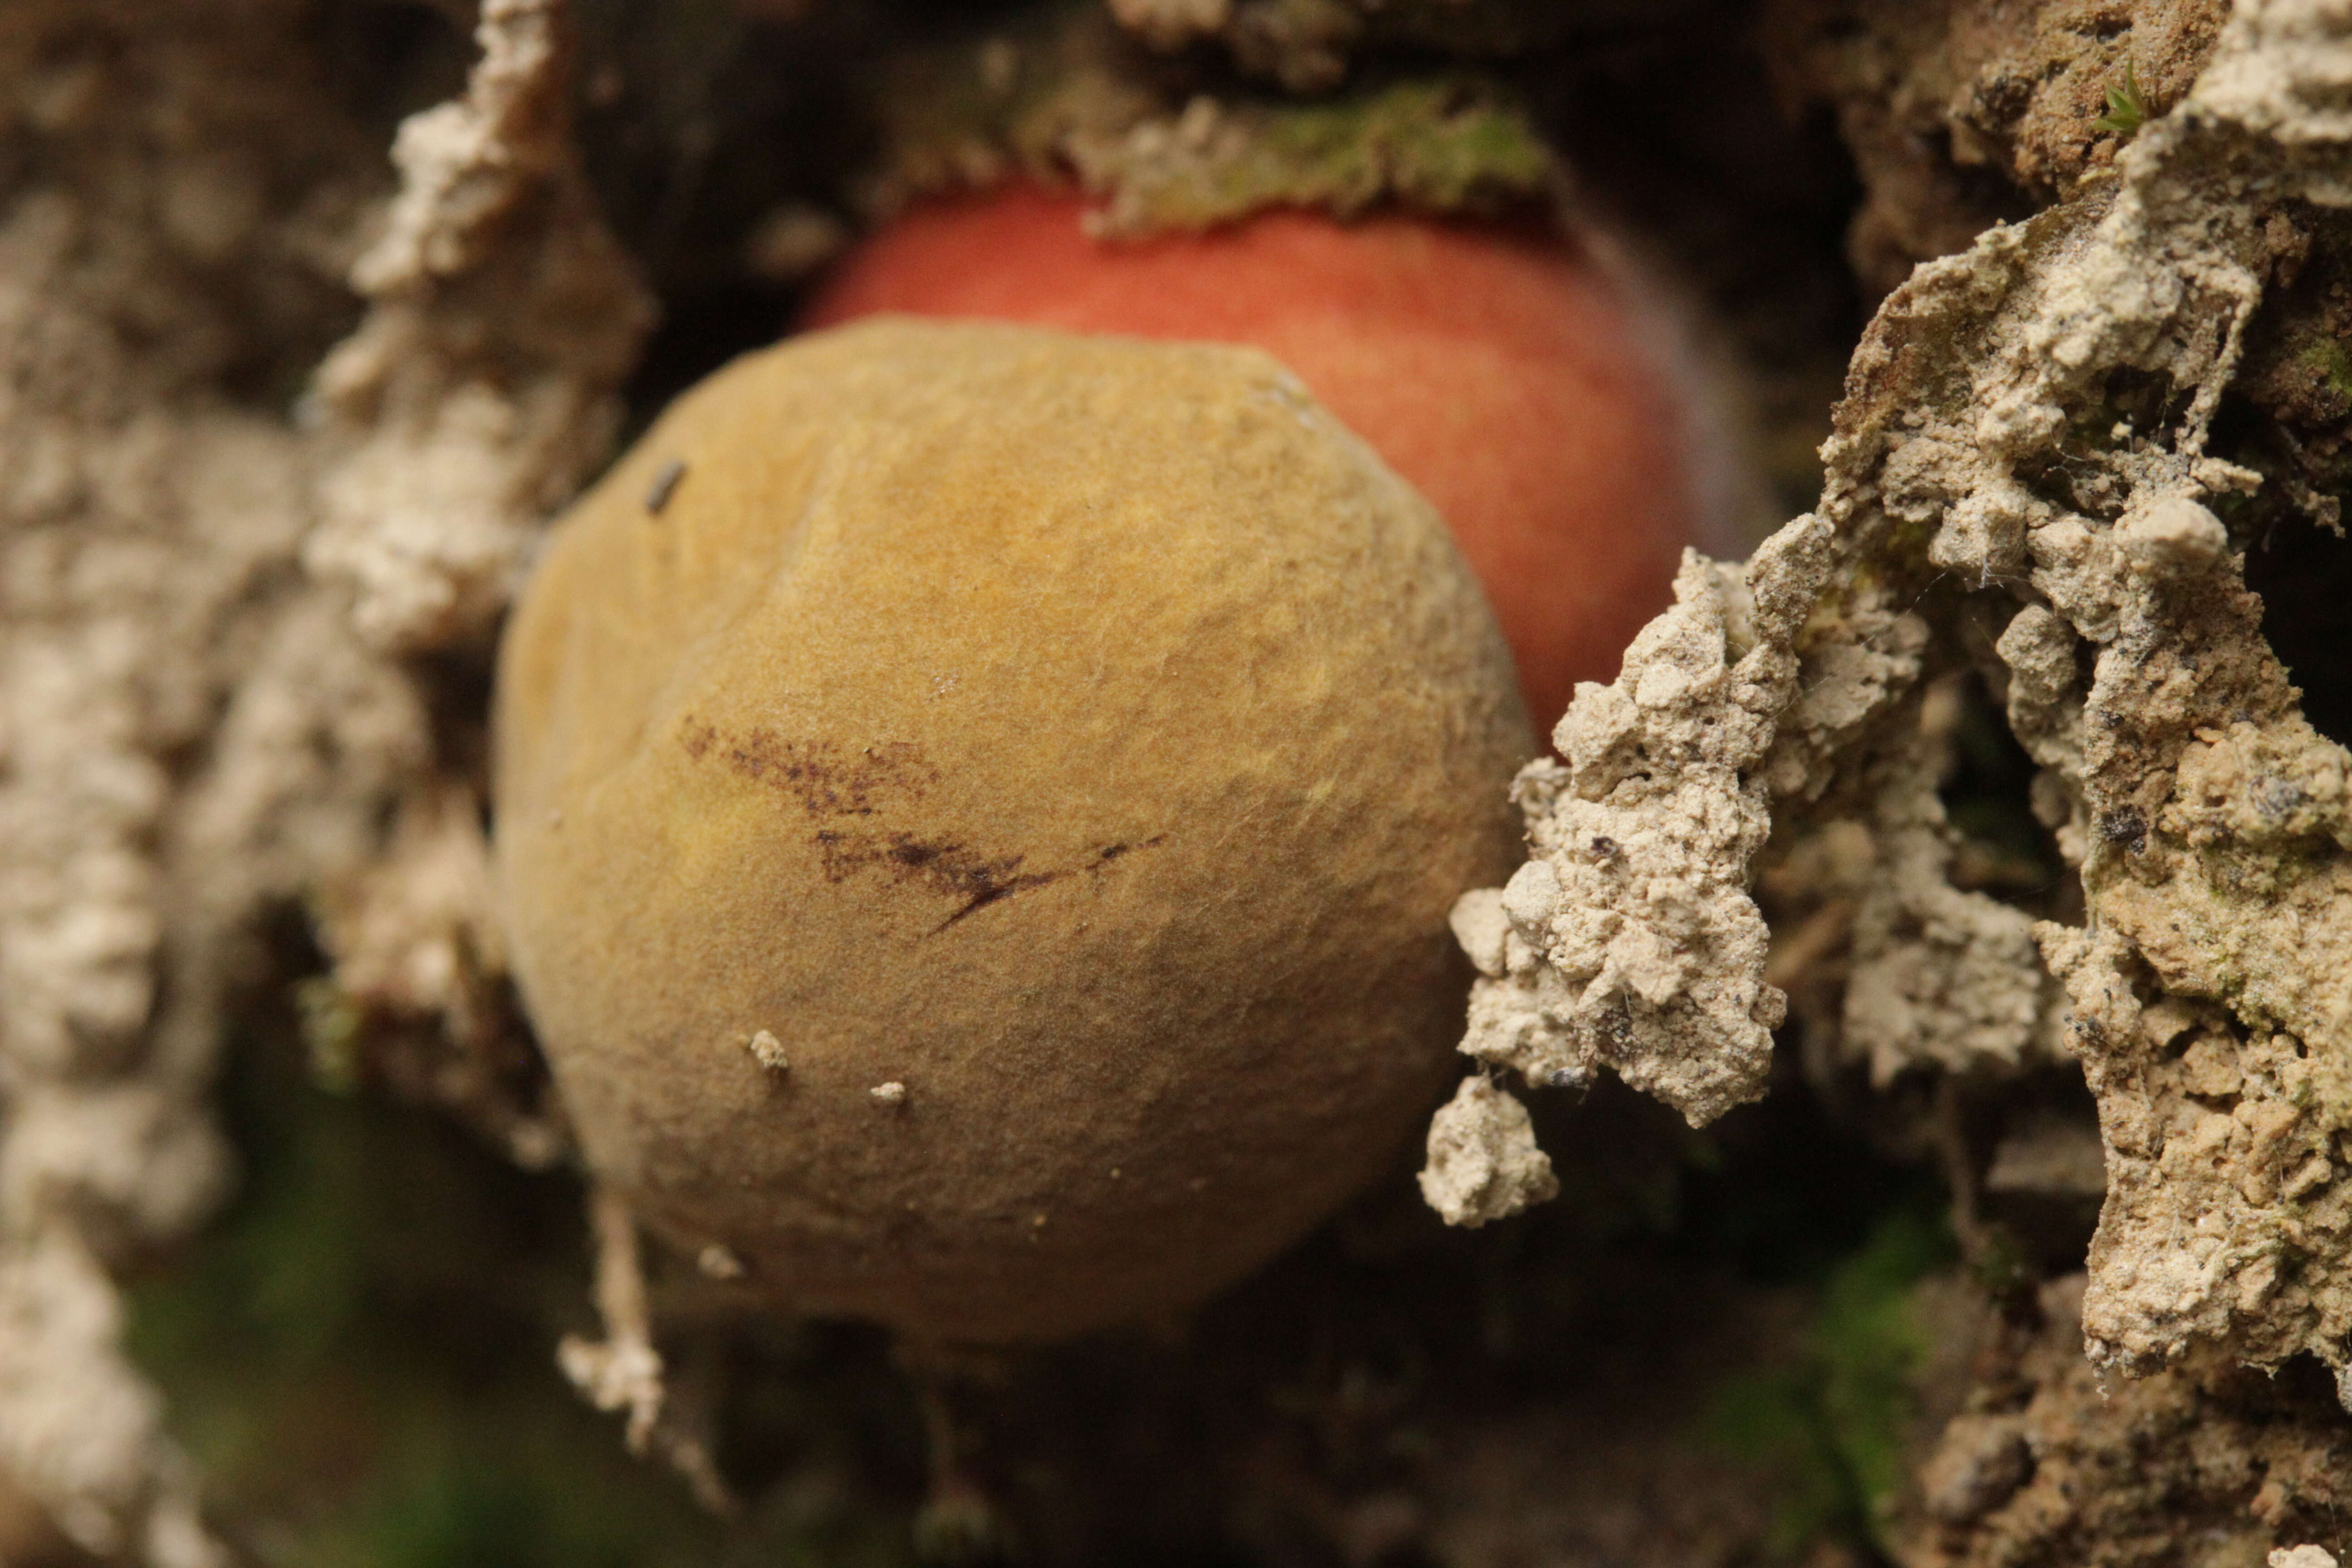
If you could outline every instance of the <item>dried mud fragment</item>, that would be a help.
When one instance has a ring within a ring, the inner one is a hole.
[[[1464,55],[1503,55],[1558,42],[1583,34],[1609,35],[1690,7],[1657,5],[1656,0],[1109,0],[1109,9],[1121,25],[1160,50],[1175,50],[1203,42],[1219,43],[1245,72],[1274,79],[1290,92],[1326,92],[1345,79],[1354,49],[1403,45]]]
[[[348,595],[347,626],[370,655],[411,655],[455,646],[486,658],[479,642],[512,591],[541,526],[604,459],[621,415],[618,389],[652,323],[653,307],[628,258],[598,216],[576,161],[568,107],[569,26],[562,0],[488,0],[475,34],[479,55],[462,95],[404,121],[392,151],[403,182],[349,282],[370,303],[362,323],[318,367],[309,409],[320,454],[319,521],[303,543],[303,565]],[[385,839],[358,865],[310,867],[314,907],[334,973],[309,989],[307,1024],[314,1056],[331,1077],[366,1070],[409,1095],[446,1104],[532,1168],[555,1159],[566,1136],[542,1100],[539,1063],[508,1013],[505,948],[492,912],[477,782],[457,763],[409,782]]]
[[[1873,758],[1853,786],[1866,808],[1860,824],[1867,834],[1872,858],[1853,917],[1838,1046],[1842,1058],[1867,1062],[1873,1085],[1884,1089],[1906,1070],[1927,1064],[1952,1072],[2016,1068],[2027,1060],[2042,1035],[2049,985],[2039,969],[2031,918],[2005,902],[1951,884],[1956,839],[1937,789],[1939,760],[1932,743],[1887,749]]]
[[[1450,1224],[1472,1228],[1558,1195],[1559,1186],[1549,1157],[1537,1145],[1527,1110],[1483,1077],[1465,1078],[1450,1104],[1433,1116],[1420,1184],[1425,1201]]]
[[[362,879],[400,795],[439,796],[426,692],[355,630],[350,586],[305,574],[306,546],[326,509],[353,540],[368,532],[353,447],[386,458],[403,437],[398,395],[308,423],[287,416],[282,401],[353,319],[348,274],[370,209],[386,192],[383,148],[310,54],[310,7],[257,0],[192,10],[67,1],[10,7],[0,22],[0,127],[12,188],[0,239],[0,1462],[85,1550],[178,1567],[221,1561],[198,1520],[193,1477],[163,1430],[160,1399],[122,1354],[110,1265],[186,1233],[225,1190],[226,1160],[205,1104],[227,1006],[266,968],[256,923],[329,883]],[[568,418],[610,391],[588,373],[541,377],[531,343],[497,338],[503,379],[467,384],[405,357],[426,353],[438,295],[404,293],[399,332],[380,314],[346,363],[374,366],[377,387],[431,385],[499,442],[532,427],[522,407]],[[564,279],[489,259],[544,234],[467,179],[430,180],[417,156],[418,187],[375,255],[408,248],[435,267],[470,253],[501,279],[501,305],[473,299],[479,318],[547,319],[536,289]],[[549,6],[492,4],[484,21],[503,91],[554,105],[553,54],[529,45]],[[500,455],[503,505],[538,504],[576,477],[578,431],[556,447]],[[577,321],[570,330],[604,347],[562,362],[617,372],[633,319],[623,313]],[[437,614],[375,617],[412,648],[457,621]],[[499,188],[539,189],[543,173],[525,158]],[[472,144],[484,164],[501,164],[495,133]],[[402,268],[385,261],[369,274],[397,292]],[[402,448],[417,464],[440,452],[429,438]],[[535,510],[498,522],[509,541]],[[479,606],[472,587],[443,599]]]
[[[1761,996],[1761,941],[1744,894],[1772,796],[1791,830],[1853,815],[1840,804],[1855,780],[1867,785],[1878,897],[1911,912],[1858,942],[1863,972],[1847,999],[1847,1025],[1910,1016],[1866,1042],[1878,1075],[1969,1058],[2016,1060],[2038,987],[2011,913],[1940,880],[1940,824],[1904,692],[1923,670],[1979,658],[1967,635],[1989,613],[2008,622],[1992,645],[2017,735],[2042,770],[2035,803],[2080,870],[2092,925],[2035,932],[2072,1005],[2065,1037],[2098,1099],[2111,1177],[2084,1312],[2087,1349],[2100,1366],[2145,1373],[2204,1343],[2266,1367],[2305,1350],[2342,1369],[2352,1328],[2352,1223],[2335,1163],[2336,1136],[2352,1125],[2352,926],[2344,753],[2303,721],[2224,526],[2207,505],[2255,486],[2252,471],[2207,453],[2210,422],[2265,286],[2319,204],[2342,204],[2351,132],[2329,86],[2352,69],[2352,7],[2315,0],[2242,5],[2195,87],[2074,200],[1921,268],[1885,302],[1854,358],[1818,515],[1791,523],[1748,571],[1759,591],[1797,541],[1814,552],[1788,607],[1733,638],[1740,667],[1693,639],[1696,602],[1722,569],[1686,570],[1682,604],[1637,641],[1617,687],[1584,690],[1558,734],[1571,764],[1525,777],[1538,857],[1503,896],[1516,943],[1485,953],[1466,1052],[1570,1083],[1601,1059],[1690,1112],[1712,1113],[1754,1089],[1767,1012],[1705,1009],[1706,1029],[1629,1005],[1613,1037],[1609,990],[1635,967],[1614,953],[1667,935],[1645,910],[1666,875],[1738,919],[1671,931],[1644,973],[1673,975],[1675,998]],[[1758,692],[1756,707],[1661,737],[1640,694],[1670,647],[1702,681],[1770,656],[1803,670]],[[1588,846],[1674,834],[1672,861],[1603,877]],[[1726,828],[1712,838],[1685,830],[1697,798]],[[1629,814],[1604,824],[1597,796],[1614,790]]]
[[[1286,89],[1302,92],[1327,90],[1345,79],[1349,52],[1365,32],[1365,9],[1344,0],[1111,0],[1111,11],[1120,23],[1161,49],[1176,48],[1203,38],[1222,41],[1244,68],[1276,78]]]
[[[278,801],[225,795],[224,785],[284,778],[238,742],[262,725],[241,693],[284,677],[282,644],[304,615],[289,574],[305,524],[303,454],[296,435],[236,388],[278,374],[286,344],[329,342],[340,323],[332,233],[369,195],[371,148],[283,62],[298,7],[252,3],[182,19],[80,1],[11,7],[0,26],[0,132],[11,188],[0,231],[0,1462],[86,1551],[190,1566],[218,1560],[197,1519],[194,1478],[162,1428],[161,1401],[120,1351],[121,1311],[106,1263],[184,1232],[224,1189],[227,1160],[204,1104],[225,997],[244,966],[241,919],[282,882],[294,837],[320,830],[299,811],[304,787]],[[410,713],[397,683],[329,658],[311,661],[310,680],[340,689],[314,731],[309,784],[365,792],[402,747]]]
[[[1317,105],[1219,104],[1208,97],[1194,97],[1176,117],[1150,119],[1114,140],[1073,142],[1068,151],[1086,189],[1109,197],[1091,226],[1099,234],[1126,236],[1202,229],[1276,205],[1308,206],[1347,216],[1384,202],[1434,212],[1487,212],[1544,194],[1559,174],[1552,152],[1517,104],[1474,81],[1409,82]]]
[[[1454,924],[1482,977],[1474,987],[1465,1053],[1547,1087],[1581,1087],[1604,1064],[1700,1124],[1760,1092],[1785,998],[1762,980],[1768,932],[1746,889],[1750,862],[1769,831],[1759,765],[1773,741],[1775,715],[1795,698],[1800,662],[1789,647],[1830,564],[1830,528],[1808,517],[1777,533],[1743,573],[1687,552],[1675,584],[1676,605],[1638,636],[1613,686],[1584,683],[1553,736],[1567,763],[1541,758],[1520,772],[1513,795],[1526,815],[1532,855],[1506,888],[1465,894]],[[1483,1102],[1494,1138],[1508,1139],[1501,1122],[1525,1114],[1506,1092]],[[1469,1115],[1461,1100],[1447,1114]]]
[[[2347,57],[2342,8],[2275,4],[2243,7],[2179,111],[2149,124],[2122,157],[2115,184],[1924,268],[1889,300],[1857,357],[1855,381],[1828,454],[1832,478],[1824,510],[1935,525],[1925,563],[2021,602],[1995,647],[2009,671],[2011,724],[2046,775],[2036,795],[2081,871],[2096,936],[2044,925],[2038,935],[2074,1004],[2068,1036],[2100,1100],[2111,1175],[2084,1317],[2090,1353],[2104,1365],[2148,1371],[2202,1339],[2265,1366],[2305,1348],[2343,1363],[2345,1233],[2322,1152],[2342,1120],[2344,1040],[2328,990],[2342,984],[2342,852],[2326,781],[2341,776],[2342,754],[2303,724],[2221,525],[2200,500],[2245,488],[2252,476],[2205,454],[2207,429],[2294,202],[2330,196],[2330,119],[2309,93]],[[2231,1097],[2204,1107],[2170,1081],[2163,1063],[2180,1029],[2152,1044],[2139,1026],[2139,995],[2156,990],[2228,1005],[2250,1068]],[[2178,412],[2147,430],[2116,418],[2108,388],[2117,374],[2162,377]],[[2208,1170],[2168,1142],[2202,1128]]]
[[[2210,1347],[2147,1379],[2108,1385],[2084,1359],[2076,1318],[2084,1281],[2076,1275],[2051,1281],[2023,1310],[2004,1316],[1948,1287],[1916,1475],[1885,1525],[1884,1539],[1905,1568],[2159,1568],[2185,1562],[2226,1564],[2332,1560],[2324,1549],[2345,1549],[2344,1510],[2352,1503],[2352,1438],[2323,1378],[2263,1377]]]
[[[1868,195],[1849,235],[1852,255],[1864,280],[1883,291],[1896,286],[1916,263],[1963,250],[1990,225],[2081,194],[2084,182],[2109,171],[2131,131],[2111,107],[2108,93],[2123,94],[2146,115],[2160,114],[2180,100],[2210,52],[2230,6],[2222,0],[1783,0],[1766,12],[1767,53],[1790,101],[1824,100],[1832,106]]]
[[[921,195],[991,184],[1013,174],[1049,185],[1074,184],[1104,205],[1088,217],[1094,233],[1122,237],[1205,229],[1274,206],[1306,206],[1346,216],[1388,202],[1423,211],[1484,214],[1547,197],[1558,180],[1556,157],[1519,105],[1494,84],[1470,75],[1409,80],[1306,103],[1184,92],[1181,77],[1150,62],[1091,7],[899,61],[879,100],[887,146],[864,205],[885,214]]]
[[[404,181],[381,236],[353,267],[351,283],[372,302],[365,321],[320,367],[314,390],[334,458],[320,489],[325,517],[304,546],[310,569],[355,586],[354,625],[372,646],[408,654],[479,635],[507,601],[537,524],[570,496],[604,458],[621,416],[617,390],[652,320],[652,308],[617,242],[596,216],[571,142],[562,8],[558,0],[484,0],[478,35],[482,52],[464,96],[409,118],[392,149]]]

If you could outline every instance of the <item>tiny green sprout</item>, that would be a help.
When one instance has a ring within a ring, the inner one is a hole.
[[[2137,88],[2133,62],[2126,58],[2122,86],[2108,88],[2105,92],[2106,113],[2093,122],[2095,129],[2112,132],[2127,141],[2148,119],[2147,107]]]

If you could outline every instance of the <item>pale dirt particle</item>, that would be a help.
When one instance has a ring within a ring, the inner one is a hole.
[[[747,1049],[761,1068],[771,1073],[781,1075],[788,1072],[791,1065],[782,1044],[773,1033],[762,1027],[752,1034],[747,1043]]]
[[[1423,1197],[1449,1224],[1474,1228],[1557,1195],[1559,1189],[1549,1158],[1537,1146],[1526,1107],[1482,1075],[1464,1079],[1451,1102],[1433,1118],[1428,1137],[1427,1163],[1419,1179]]]

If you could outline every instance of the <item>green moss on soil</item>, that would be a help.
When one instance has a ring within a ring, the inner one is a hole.
[[[1822,1280],[1803,1354],[1790,1363],[1742,1374],[1724,1386],[1706,1422],[1706,1437],[1749,1462],[1771,1468],[1784,1478],[1781,1501],[1768,1544],[1774,1561],[1794,1561],[1821,1541],[1875,1542],[1905,1478],[1904,1455],[1917,1412],[1913,1379],[1929,1347],[1914,1312],[1916,1286],[1956,1252],[1944,1216],[1923,1207],[1895,1209],[1883,1215],[1864,1245],[1835,1265]]]

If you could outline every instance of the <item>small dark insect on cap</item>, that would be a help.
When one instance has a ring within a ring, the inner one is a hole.
[[[652,479],[645,498],[645,508],[649,514],[659,516],[669,502],[686,473],[686,464],[680,459],[672,459],[662,465]]]

